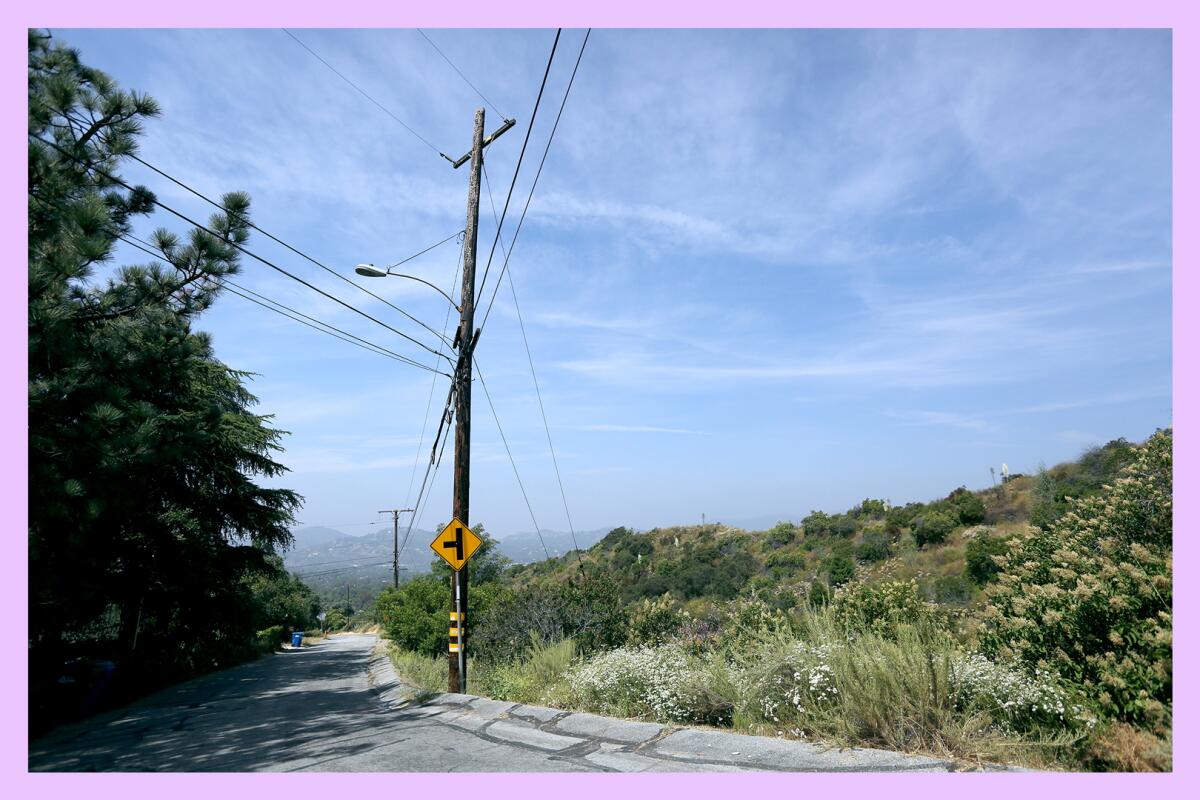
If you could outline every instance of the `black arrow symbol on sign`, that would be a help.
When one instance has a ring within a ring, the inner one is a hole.
[[[463,561],[463,527],[455,527],[455,540],[443,542],[441,546],[445,549],[455,548],[455,561]]]

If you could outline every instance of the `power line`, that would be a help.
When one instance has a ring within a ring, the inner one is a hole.
[[[408,262],[444,244],[454,238],[464,235],[466,230],[461,230],[454,233],[442,240],[410,256],[390,265],[389,268],[399,266]],[[441,337],[444,339],[444,335]]]
[[[436,336],[440,335],[429,326],[406,311],[283,240],[264,230],[243,215],[235,215],[249,227],[324,270],[340,280],[353,286],[368,295],[390,307]],[[133,153],[128,153],[128,157],[217,208],[229,213],[221,204]],[[398,266],[430,251],[462,233],[459,231],[392,266]],[[416,340],[411,340],[429,350],[425,345]]]
[[[417,31],[451,67],[483,101],[495,111],[502,119],[507,120],[508,116],[504,114],[488,99],[481,92],[432,40],[424,31],[418,28]]]
[[[558,465],[545,411],[539,383],[534,366],[530,347],[523,322],[523,318],[517,297],[511,270],[504,270],[500,277],[500,281],[507,275],[509,285],[518,319],[535,389],[558,484],[562,498],[565,513],[575,549],[578,554],[579,548],[566,497],[565,490]],[[494,217],[495,207],[491,194],[490,182],[487,181],[485,171],[485,180]],[[512,248],[510,244],[505,255],[506,265],[511,254]],[[503,239],[501,239],[501,249],[505,250]],[[580,557],[580,565],[582,570],[582,561]]]
[[[421,433],[415,455],[409,483],[406,493],[405,502],[406,507],[411,497],[411,493],[420,456],[423,447],[425,434],[428,427],[429,418],[432,406],[432,398],[436,389],[437,375],[433,376]],[[451,292],[457,279],[465,246],[465,236],[462,245],[451,283]],[[443,327],[443,334],[447,328],[451,311],[448,307]]]
[[[488,274],[500,233],[517,180],[539,107],[562,30],[558,28],[555,37],[529,123],[506,199],[503,212],[491,248],[482,281],[479,286],[481,295],[486,283]]]
[[[438,444],[441,439],[443,453],[445,448],[445,444],[451,437],[447,434],[443,440],[442,434],[453,417],[453,400],[455,392],[455,384],[452,379],[449,389],[447,399],[439,420],[439,425],[431,448],[430,459],[427,465],[414,507],[416,510],[412,513],[400,551],[402,555],[409,539],[414,525],[419,525],[420,516],[425,512],[423,502],[427,502],[426,490],[429,485],[431,471],[435,477],[441,462],[441,456],[438,452]]]
[[[504,258],[504,263],[480,327],[481,332],[486,323],[500,285],[507,275],[533,380],[554,469],[574,547],[582,570],[582,560],[579,556],[579,548],[552,439],[528,340],[511,272],[507,269],[510,258],[543,167],[576,76],[590,33],[590,28],[585,35],[570,79],[549,137],[540,163],[512,240],[505,249],[502,239],[501,247]],[[484,173],[494,217],[495,205],[491,193],[490,182]],[[497,220],[497,240],[501,238],[501,222]]]
[[[574,68],[549,137],[546,144],[540,163],[521,215],[518,225],[510,242],[500,276],[495,286],[482,322],[479,327],[481,331],[486,324],[500,284],[501,283],[514,247],[539,179],[568,98],[591,31],[590,27],[582,43]]]
[[[364,569],[369,569],[390,566],[386,563],[370,564],[343,568],[323,571],[312,573],[294,573],[301,578],[312,578],[321,577]]]
[[[375,323],[419,345],[437,356],[436,351],[400,331],[321,289],[249,250],[240,244],[226,238],[155,198],[154,204],[184,221],[269,267]],[[89,170],[96,172],[116,184],[134,192],[134,187],[110,173],[73,155],[57,144],[31,135],[30,138],[52,147]],[[406,358],[407,363],[432,372],[437,370]]]
[[[202,279],[225,289],[236,295],[313,329],[369,351],[411,365],[427,368],[388,349],[343,330],[323,321],[304,314],[279,302],[240,285],[225,277],[219,281],[203,275]],[[126,234],[109,227],[110,233],[130,246],[178,270],[176,265],[154,249],[152,244],[131,233]],[[34,200],[46,206],[63,209],[31,193]],[[242,292],[261,298],[262,302]]]
[[[480,370],[477,360],[475,360],[475,371],[478,376],[494,418],[503,444],[511,464],[519,487],[528,509],[536,532],[545,552],[547,559],[552,558],[545,543],[516,464],[499,420],[495,407]]]
[[[427,146],[436,154],[446,159],[448,157],[391,111],[380,103],[363,89],[335,68],[287,29],[282,27],[282,30],[298,44],[340,78],[355,89],[386,114],[403,127],[411,134]]]
[[[298,570],[310,569],[317,567],[348,563],[369,561],[378,558],[386,558],[391,555],[387,553],[381,553],[381,554],[351,558],[339,559],[300,564],[291,569]]]
[[[408,359],[394,352],[320,320],[309,316],[225,278],[218,280],[203,275],[203,280],[225,289],[238,296],[320,332],[380,355],[406,363],[410,363]],[[152,245],[131,234],[114,233],[117,237],[131,246],[173,267],[177,266],[151,249]]]

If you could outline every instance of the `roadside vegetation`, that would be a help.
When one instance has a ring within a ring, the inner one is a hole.
[[[619,528],[588,551],[532,565],[512,566],[485,552],[478,595],[473,573],[470,691],[497,698],[662,722],[719,726],[750,733],[1060,769],[1163,770],[1171,767],[1171,432],[1165,429],[1138,447],[1119,439],[1065,464],[979,492],[960,489],[935,502],[898,507],[872,499],[843,514],[814,513],[797,524],[784,522],[767,531],[747,532],[716,525],[639,532]],[[446,681],[444,576],[430,576],[384,594],[376,608],[400,674],[414,684],[441,692]]]
[[[214,231],[149,229],[156,206],[151,191],[125,182],[120,172],[136,149],[145,121],[161,113],[153,98],[121,88],[44,31],[29,31],[28,158],[29,675],[30,727],[35,734],[62,720],[276,648],[292,627],[310,627],[319,602],[303,583],[285,571],[276,553],[291,542],[289,526],[302,499],[290,490],[264,487],[254,481],[286,472],[275,459],[283,433],[254,410],[256,399],[246,388],[250,377],[218,361],[207,336],[194,327],[221,292],[220,278],[238,273],[240,244],[249,237],[249,197],[230,192],[206,224]],[[158,258],[119,267],[111,263],[120,241],[139,231]]]

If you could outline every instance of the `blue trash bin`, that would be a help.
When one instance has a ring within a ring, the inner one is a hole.
[[[292,637],[291,642],[292,646],[298,648],[302,646],[303,633],[302,631],[292,632]]]

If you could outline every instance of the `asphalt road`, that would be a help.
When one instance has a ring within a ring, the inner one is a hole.
[[[810,744],[703,729],[677,729],[450,693],[421,701],[397,681],[386,656],[371,657],[377,638],[367,635],[341,635],[302,649],[287,651],[161,691],[125,708],[58,729],[30,744],[29,771],[205,771],[508,772],[825,770],[938,771],[961,769],[965,766],[929,758],[871,750],[834,750]]]
[[[573,771],[574,764],[550,761],[546,752],[483,741],[467,732],[387,708],[368,687],[367,664],[376,637],[347,634],[301,650],[282,652],[154,694],[124,709],[61,728],[30,744],[30,771],[486,771]]]

